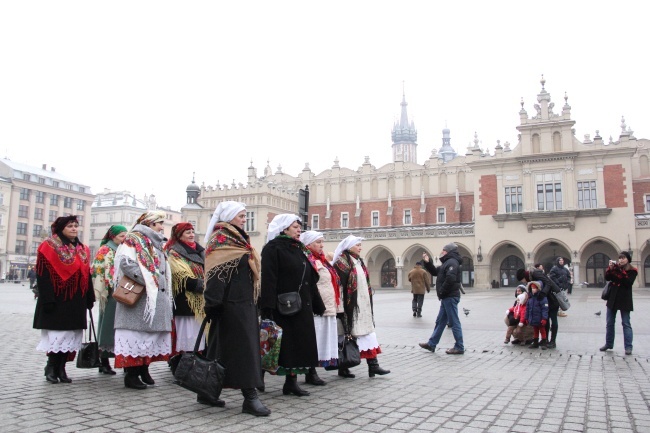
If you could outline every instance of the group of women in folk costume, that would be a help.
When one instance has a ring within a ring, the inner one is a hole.
[[[372,291],[365,266],[359,256],[362,238],[348,237],[338,246],[333,262],[328,261],[323,251],[323,235],[315,230],[302,233],[300,218],[292,214],[277,215],[270,224],[268,238],[261,257],[253,247],[245,230],[246,211],[244,203],[228,201],[218,205],[206,230],[205,249],[195,241],[194,227],[188,223],[175,224],[169,242],[163,236],[164,211],[150,211],[142,214],[130,231],[121,225],[109,228],[91,267],[88,248],[77,239],[78,222],[75,216],[59,218],[52,226],[52,235],[39,248],[37,267],[41,295],[37,302],[34,327],[43,330],[38,349],[48,352],[46,379],[52,383],[70,381],[65,372],[65,363],[80,347],[86,323],[86,309],[92,309],[95,299],[100,301],[99,342],[102,353],[101,373],[115,374],[107,359],[115,356],[115,368],[125,368],[124,382],[127,388],[143,389],[155,383],[148,370],[153,361],[167,361],[173,353],[193,350],[202,319],[207,316],[211,324],[206,346],[199,346],[209,359],[218,359],[225,367],[224,388],[240,389],[244,398],[241,412],[267,417],[271,412],[259,399],[257,389],[265,389],[261,367],[259,316],[276,321],[283,331],[277,374],[286,377],[282,393],[300,396],[310,395],[297,384],[297,374],[306,374],[306,382],[313,385],[326,385],[316,372],[316,367],[337,368],[338,340],[343,328],[358,339],[362,357],[368,360],[370,377],[390,372],[379,367],[376,358],[381,351],[374,330],[372,315]],[[133,307],[117,303],[112,297],[113,289],[124,275],[144,287],[144,294]],[[303,305],[296,315],[283,315],[278,310],[278,294],[297,291]],[[216,396],[198,395],[197,402],[214,406],[225,406]],[[348,369],[339,369],[339,375],[348,378],[355,377]]]

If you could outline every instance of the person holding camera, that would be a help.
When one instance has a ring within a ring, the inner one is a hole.
[[[633,309],[633,304],[632,287],[639,271],[631,265],[631,255],[626,251],[622,251],[618,257],[618,262],[610,260],[609,265],[605,273],[605,279],[610,283],[610,293],[606,305],[607,309],[606,322],[606,344],[599,349],[603,352],[613,348],[615,335],[615,323],[617,311],[621,311],[621,320],[623,329],[624,345],[626,355],[631,355],[633,348],[632,342],[633,338],[633,332],[630,321],[630,314]]]

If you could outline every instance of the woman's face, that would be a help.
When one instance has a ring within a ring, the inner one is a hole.
[[[65,237],[72,241],[77,237],[78,233],[78,226],[79,226],[77,222],[73,222],[71,221],[63,228],[62,233]]]
[[[158,221],[160,222],[152,223],[149,227],[155,232],[159,232],[157,233],[163,232],[164,228],[164,221]]]
[[[322,238],[313,242],[307,246],[308,249],[315,253],[320,255],[322,253],[324,246],[323,240]]]
[[[629,263],[626,257],[624,256],[620,256],[618,259],[618,263],[620,267],[624,267]]]
[[[299,240],[302,228],[300,222],[296,221],[295,222],[291,224],[288,228],[283,231],[283,233],[293,239],[298,240]]]
[[[357,255],[360,255],[362,248],[361,243],[359,243],[349,248],[350,252],[351,252]]]
[[[120,245],[124,240],[127,234],[127,232],[121,232],[112,239],[113,241],[116,245]]]
[[[247,211],[243,210],[237,214],[234,219],[229,222],[231,224],[242,229],[244,229],[246,222],[247,218],[246,217],[246,212]]]
[[[183,232],[180,238],[181,241],[185,243],[193,243],[195,240],[195,234],[194,229],[188,229]]]

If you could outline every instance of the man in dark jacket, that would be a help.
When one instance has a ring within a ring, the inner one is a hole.
[[[440,339],[447,324],[450,323],[455,341],[454,347],[446,351],[447,354],[463,354],[464,350],[462,330],[458,313],[458,304],[460,300],[460,266],[462,259],[458,251],[458,247],[455,243],[451,243],[444,246],[439,259],[443,264],[436,268],[431,262],[429,256],[424,252],[423,259],[425,269],[434,276],[436,276],[436,290],[438,297],[441,302],[440,308],[433,333],[427,343],[419,343],[420,347],[430,351],[434,351]]]

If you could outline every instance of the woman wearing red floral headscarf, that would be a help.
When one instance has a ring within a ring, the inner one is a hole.
[[[90,252],[88,247],[82,244],[78,237],[78,220],[76,215],[58,217],[51,227],[52,233],[38,248],[36,268],[39,293],[35,311],[33,327],[41,330],[41,339],[36,350],[47,352],[48,360],[45,369],[46,380],[51,383],[71,383],[65,371],[66,362],[74,358],[75,352],[80,349],[84,330],[87,326],[86,309],[92,309],[95,300],[90,271]]]
[[[172,335],[172,343],[173,353],[192,351],[203,319],[205,315],[204,310],[203,288],[204,284],[204,248],[195,241],[195,234],[193,224],[186,222],[182,222],[173,226],[171,236],[165,247],[172,274],[172,290],[174,298],[174,331]],[[198,350],[203,350],[205,346],[203,341]]]

